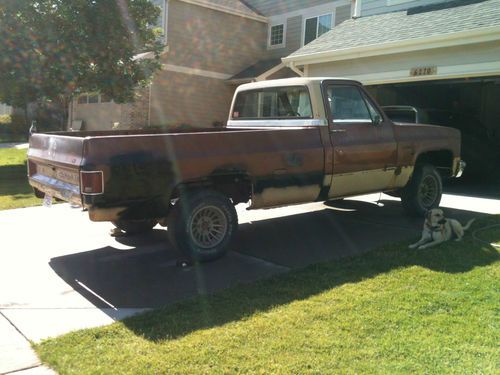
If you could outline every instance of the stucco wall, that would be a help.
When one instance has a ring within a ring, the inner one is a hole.
[[[174,126],[185,124],[195,127],[211,127],[215,121],[226,123],[230,104],[235,89],[223,80],[165,71],[154,81],[152,88],[151,119],[151,125],[165,125]]]
[[[73,104],[73,109],[72,120],[83,120],[83,125],[82,130],[107,130],[112,129],[114,123],[120,123],[121,127],[130,127],[130,105],[120,105],[112,102],[108,103],[82,104],[79,104],[75,101]]]
[[[198,127],[210,127],[215,122],[226,122],[230,104],[235,87],[227,84],[224,77],[213,78],[210,73],[220,73],[228,78],[263,58],[266,46],[267,24],[257,21],[174,0],[170,2],[168,16],[168,52],[164,54],[163,59],[166,69],[156,74],[151,93],[151,125],[163,125],[176,126],[182,124]],[[183,68],[185,72],[178,72],[178,67]],[[196,68],[200,71],[188,71]]]
[[[266,46],[267,24],[257,21],[174,0],[169,3],[168,18],[168,41],[169,51],[164,56],[164,63],[224,73],[233,75],[262,59]]]

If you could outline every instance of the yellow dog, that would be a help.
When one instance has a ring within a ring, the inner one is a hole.
[[[442,243],[449,240],[454,236],[456,237],[455,241],[460,241],[464,235],[465,230],[469,229],[472,223],[476,219],[472,219],[463,227],[461,223],[454,219],[449,219],[445,218],[443,210],[436,208],[428,211],[424,223],[421,239],[416,243],[409,245],[409,249],[425,249]]]

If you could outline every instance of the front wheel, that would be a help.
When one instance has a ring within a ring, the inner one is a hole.
[[[203,262],[217,259],[225,254],[232,238],[237,230],[238,223],[236,211],[231,201],[225,196],[215,191],[197,191],[199,192],[188,193],[181,197],[170,212],[167,231],[172,244],[191,260]]]
[[[410,215],[417,216],[424,216],[428,210],[438,207],[442,196],[442,180],[440,175],[434,166],[430,165],[422,165],[417,166],[411,179],[405,188],[401,191],[401,199],[403,207]]]

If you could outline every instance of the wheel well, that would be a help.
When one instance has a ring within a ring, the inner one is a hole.
[[[442,177],[451,177],[453,170],[453,155],[451,151],[447,150],[439,150],[437,151],[431,151],[420,154],[417,159],[415,165],[424,164],[430,164],[434,166],[438,171]]]
[[[211,176],[203,180],[186,182],[179,185],[175,188],[170,199],[175,199],[180,197],[184,192],[201,189],[208,189],[215,190],[223,194],[232,200],[233,204],[244,203],[250,200],[252,192],[252,184],[248,175],[240,174],[235,174],[233,175],[219,175]]]

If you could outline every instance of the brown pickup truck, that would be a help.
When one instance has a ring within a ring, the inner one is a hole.
[[[38,196],[53,197],[81,205],[93,221],[110,221],[125,232],[136,233],[149,231],[158,223],[167,227],[172,242],[189,257],[202,261],[216,258],[224,254],[237,228],[236,204],[249,201],[249,209],[264,208],[347,197],[365,193],[384,192],[400,196],[404,208],[411,214],[421,214],[440,203],[442,191],[442,178],[459,176],[464,166],[460,159],[460,131],[451,128],[412,124],[399,125],[392,123],[358,81],[329,78],[293,78],[240,85],[235,94],[226,128],[166,132],[142,131],[63,132],[32,135],[30,139],[28,170],[29,180]]]

